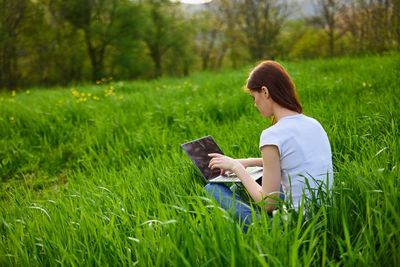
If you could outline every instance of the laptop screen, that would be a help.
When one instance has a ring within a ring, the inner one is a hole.
[[[210,153],[218,153],[223,154],[222,150],[218,146],[211,136],[207,136],[197,140],[181,145],[183,149],[193,162],[204,177],[208,180],[212,179],[220,175],[220,169],[215,169],[211,170],[208,166],[211,159],[208,155]]]

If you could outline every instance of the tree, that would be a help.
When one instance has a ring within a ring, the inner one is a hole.
[[[239,7],[243,4],[240,0],[235,0],[231,1],[225,0],[220,0],[215,3],[215,14],[217,23],[219,30],[223,32],[222,38],[220,38],[219,52],[217,56],[217,63],[216,65],[217,69],[220,69],[224,58],[226,54],[228,54],[234,68],[238,67],[238,62],[242,60],[244,53],[240,51],[245,50],[247,44],[245,34],[241,30],[237,22],[238,18],[240,18],[242,11]]]
[[[17,51],[21,28],[21,26],[25,18],[29,2],[28,0],[15,0],[11,1],[7,0],[0,0],[0,87],[12,88],[16,88],[19,77],[18,64],[18,53]]]
[[[145,31],[144,40],[148,48],[154,64],[154,77],[160,77],[163,72],[163,62],[168,51],[172,49],[183,51],[187,51],[183,48],[188,45],[191,40],[188,40],[184,37],[191,34],[185,31],[191,30],[184,25],[188,22],[180,12],[178,5],[167,0],[146,0],[144,3],[148,20],[144,25]],[[185,57],[185,54],[180,54],[180,57]],[[188,64],[189,62],[184,62],[184,64]]]
[[[376,52],[380,53],[381,52],[397,48],[400,49],[400,30],[399,28],[400,0],[372,0],[368,1],[364,0],[353,0],[346,8],[342,16],[345,23],[355,41],[354,42],[355,49],[360,53],[367,51]]]
[[[298,19],[291,21],[287,23],[285,28],[282,32],[279,37],[279,58],[287,60],[294,60],[309,59],[323,56],[325,49],[324,39],[325,33],[323,30],[307,24],[304,18],[299,17]]]
[[[52,0],[57,2],[60,11],[66,20],[70,22],[75,28],[83,31],[87,50],[92,67],[92,79],[96,80],[100,78],[104,75],[104,61],[109,48],[115,42],[122,36],[129,36],[133,38],[138,37],[139,33],[138,23],[132,23],[132,21],[138,14],[139,10],[135,4],[128,0]],[[126,12],[128,10],[132,12]]]
[[[207,9],[199,13],[198,18],[199,23],[198,26],[198,34],[196,42],[201,60],[201,69],[204,70],[208,69],[211,57],[212,54],[215,48],[216,41],[219,31],[217,28],[218,23],[215,18],[214,14],[211,9],[211,6],[208,2]]]
[[[341,0],[315,0],[317,14],[314,18],[315,21],[321,25],[324,29],[328,37],[329,49],[329,54],[331,57],[335,55],[335,41],[343,35],[347,31],[344,29],[338,34],[336,34],[338,23],[337,24],[338,18],[345,8],[345,7]]]
[[[238,12],[238,21],[242,30],[246,35],[248,49],[252,59],[257,60],[265,58],[273,58],[274,45],[277,43],[277,39],[280,32],[290,13],[289,6],[286,1],[261,0],[243,0],[240,6],[240,12]]]
[[[175,28],[173,35],[171,36],[172,40],[170,49],[166,52],[165,57],[165,65],[169,75],[180,76],[182,75],[185,76],[189,75],[190,70],[196,61],[197,57],[195,49],[194,41],[196,36],[197,25],[197,21],[189,14],[182,10],[179,4],[173,15],[173,18],[175,22],[174,28]]]
[[[393,27],[393,29],[394,35],[397,41],[397,49],[400,50],[400,0],[394,0],[393,3],[393,10],[391,18],[391,23]]]
[[[248,46],[247,36],[240,26],[240,21],[242,18],[243,14],[244,0],[215,0],[206,5],[206,9],[199,16],[200,25],[197,40],[197,44],[200,54],[202,62],[202,70],[210,68],[219,69],[221,68],[225,58],[229,59],[233,67],[236,68],[241,61],[248,61],[247,44]]]

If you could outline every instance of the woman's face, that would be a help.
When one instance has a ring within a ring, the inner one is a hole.
[[[264,86],[261,91],[258,91],[250,90],[250,95],[253,99],[254,101],[254,105],[264,117],[269,117],[273,115],[272,106],[272,100],[267,90]]]

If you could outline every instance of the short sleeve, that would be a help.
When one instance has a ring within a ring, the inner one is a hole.
[[[268,128],[269,129],[264,130],[261,135],[260,138],[260,142],[259,149],[261,150],[263,146],[269,145],[273,145],[277,147],[279,151],[280,154],[281,152],[281,139],[278,134],[275,133],[272,129]]]

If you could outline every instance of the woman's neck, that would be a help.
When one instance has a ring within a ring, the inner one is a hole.
[[[274,108],[274,112],[273,112],[275,120],[278,122],[281,119],[288,116],[296,115],[301,114],[295,111],[290,110],[279,105],[276,105]]]

